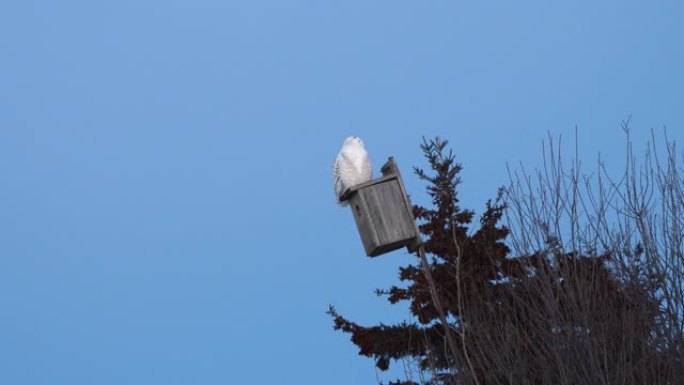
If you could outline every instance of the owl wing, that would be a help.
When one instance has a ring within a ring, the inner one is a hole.
[[[347,187],[344,182],[344,177],[345,169],[349,168],[344,166],[348,161],[344,155],[341,152],[337,157],[337,158],[333,166],[333,182],[335,194],[337,201],[341,206],[345,206],[348,204],[346,201],[342,202],[339,199],[341,194],[345,191]]]

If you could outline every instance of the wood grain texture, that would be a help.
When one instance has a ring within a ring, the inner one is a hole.
[[[354,187],[343,194],[344,199],[349,201],[365,251],[368,256],[377,256],[407,246],[411,252],[422,242],[415,221],[410,204],[399,173],[394,161],[391,157],[388,162],[382,169],[384,176]]]

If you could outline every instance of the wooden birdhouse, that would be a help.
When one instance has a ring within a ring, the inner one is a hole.
[[[341,195],[340,200],[347,201],[352,210],[363,245],[368,256],[373,257],[404,247],[413,252],[422,242],[414,217],[412,207],[407,196],[400,173],[394,160],[391,156],[388,161],[381,169],[383,176],[365,183],[350,188]]]

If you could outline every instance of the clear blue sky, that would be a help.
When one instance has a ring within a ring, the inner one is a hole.
[[[409,192],[416,200],[424,199],[423,187],[410,173],[410,166],[424,165],[418,146],[422,135],[448,137],[463,167],[463,205],[478,210],[506,180],[506,162],[539,165],[540,141],[548,131],[570,140],[577,125],[583,162],[591,164],[600,150],[614,163],[622,162],[623,141],[618,123],[631,114],[635,139],[641,147],[652,129],[667,126],[671,137],[684,142],[684,7],[679,1],[573,1],[569,2],[451,1],[219,1],[207,0],[29,1],[12,0],[0,2],[0,384],[376,384],[373,362],[359,356],[347,336],[333,331],[325,310],[332,302],[343,314],[364,323],[407,319],[407,309],[389,307],[371,292],[395,281],[397,266],[412,259],[403,250],[372,260],[365,257],[350,213],[335,206],[329,169],[345,136],[361,135],[377,167],[393,154],[403,169]]]

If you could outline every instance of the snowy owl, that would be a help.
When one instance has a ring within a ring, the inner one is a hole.
[[[371,180],[372,176],[372,169],[369,157],[364,147],[363,141],[359,138],[355,136],[346,138],[333,166],[333,177],[335,193],[339,204],[344,207],[349,203],[339,201],[340,195],[347,189],[351,187]]]

